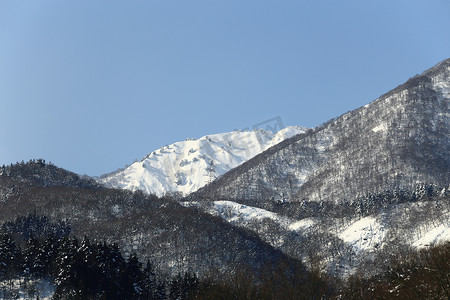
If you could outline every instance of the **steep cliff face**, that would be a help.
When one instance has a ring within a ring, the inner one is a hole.
[[[189,199],[214,199],[231,200],[265,208],[272,207],[275,203],[307,201],[327,202],[352,201],[363,195],[377,193],[387,189],[392,190],[404,189],[412,190],[417,183],[429,183],[447,187],[449,180],[450,161],[449,122],[450,60],[445,60],[434,67],[415,77],[367,105],[347,113],[316,128],[282,142],[236,168],[192,195]]]

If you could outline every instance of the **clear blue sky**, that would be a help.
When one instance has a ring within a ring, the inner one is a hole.
[[[188,137],[195,137],[247,127],[279,115],[284,124],[313,127],[345,112],[362,106],[450,55],[450,1],[399,1],[290,1],[238,0],[172,1],[168,0],[126,1],[13,1],[0,1],[0,165],[41,157],[58,165],[81,174],[98,175],[114,170],[160,147]]]

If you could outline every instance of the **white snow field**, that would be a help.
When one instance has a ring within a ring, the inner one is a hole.
[[[352,245],[355,252],[358,253],[358,252],[372,250],[378,247],[382,244],[385,234],[384,227],[372,216],[361,218],[361,219],[353,223],[340,233],[338,235],[343,241]]]

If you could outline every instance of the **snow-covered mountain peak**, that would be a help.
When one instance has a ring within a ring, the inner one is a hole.
[[[236,131],[204,136],[198,139],[189,138],[185,140],[168,145],[150,153],[140,161],[132,164],[124,170],[105,175],[100,178],[99,182],[109,187],[128,189],[133,191],[140,190],[160,196],[166,193],[180,192],[185,195],[197,190],[211,181],[274,145],[286,139],[305,131],[302,127],[293,126],[284,128],[276,133],[259,129],[251,131]]]

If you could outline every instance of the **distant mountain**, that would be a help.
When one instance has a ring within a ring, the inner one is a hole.
[[[154,194],[160,196],[166,193],[179,193],[186,195],[196,190],[263,151],[285,139],[304,132],[305,128],[297,127],[286,127],[275,134],[269,131],[260,130],[248,131],[237,131],[219,134],[208,135],[198,139],[189,139],[166,146],[150,153],[140,161],[132,164],[125,169],[101,176],[98,181],[108,187],[127,189],[132,191],[141,190],[149,194]]]

